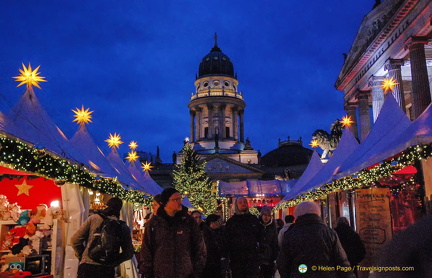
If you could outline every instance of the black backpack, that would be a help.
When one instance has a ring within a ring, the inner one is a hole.
[[[120,253],[120,248],[122,244],[123,240],[123,226],[125,226],[125,222],[118,220],[113,220],[101,213],[98,214],[103,218],[102,224],[95,230],[94,235],[95,237],[88,249],[88,255],[90,259],[101,264],[106,264],[108,265],[117,263]]]

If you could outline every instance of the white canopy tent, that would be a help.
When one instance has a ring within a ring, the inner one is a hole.
[[[57,127],[41,105],[33,90],[31,88],[26,90],[21,98],[3,118],[2,126],[6,132],[17,137],[33,144],[38,148],[42,149],[46,149],[73,161],[84,163],[85,161],[83,157],[70,143],[60,128]]]
[[[283,202],[288,201],[296,197],[302,189],[311,179],[317,175],[324,165],[321,160],[320,157],[316,151],[314,151],[307,167],[300,178],[297,180],[291,190],[284,197],[279,204]]]
[[[284,200],[287,201],[321,186],[332,180],[334,174],[338,171],[339,167],[357,148],[359,144],[357,140],[350,131],[346,129],[343,134],[337,147],[330,159],[310,181],[306,182],[300,187],[296,189],[296,195],[289,195],[292,197],[289,199]]]
[[[373,127],[369,134],[356,150],[347,160],[343,162],[335,178],[341,178],[357,172],[378,162],[374,157],[385,149],[393,146],[392,142],[406,132],[406,130],[411,124],[411,122],[406,115],[400,108],[393,96],[390,93],[386,98],[385,102]]]
[[[147,170],[145,171],[143,175],[139,168],[136,161],[132,162],[129,162],[127,167],[129,171],[132,175],[137,181],[142,191],[154,196],[155,195],[160,194],[163,190],[151,177]]]

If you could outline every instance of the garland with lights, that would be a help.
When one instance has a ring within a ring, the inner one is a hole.
[[[378,165],[369,169],[364,169],[350,176],[335,180],[301,195],[291,200],[278,205],[273,209],[282,209],[295,206],[301,202],[307,200],[321,199],[331,193],[339,190],[343,191],[369,187],[380,179],[385,177],[389,177],[395,172],[418,161],[432,157],[432,144],[410,146],[407,150],[401,152],[399,156],[396,156],[384,161]]]
[[[17,140],[9,138],[4,135],[0,135],[0,162],[8,167],[16,170],[30,173],[50,179],[54,180],[59,185],[68,182],[105,193],[135,203],[145,204],[146,205],[152,203],[144,193],[137,191],[124,189],[121,184],[117,181],[117,178],[102,178],[85,169],[83,165],[74,164],[67,160],[56,156],[38,147],[31,147],[27,144]]]
[[[212,192],[212,183],[205,171],[206,162],[200,162],[200,159],[197,153],[189,143],[185,142],[182,151],[184,155],[181,162],[173,172],[174,182],[174,187],[183,195],[188,196],[190,203],[207,215],[215,212],[218,206],[218,202],[221,198],[217,194]]]

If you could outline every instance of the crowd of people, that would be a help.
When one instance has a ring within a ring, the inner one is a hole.
[[[238,197],[233,204],[234,213],[225,223],[219,214],[209,214],[204,221],[202,213],[198,210],[188,213],[187,208],[182,205],[182,195],[175,189],[170,187],[154,198],[153,213],[145,228],[144,236],[139,257],[139,271],[143,278],[252,278],[272,278],[279,274],[281,278],[304,276],[299,270],[300,265],[315,265],[348,267],[362,259],[346,252],[342,242],[351,240],[339,240],[338,232],[329,228],[322,222],[319,208],[314,202],[305,202],[298,205],[293,216],[288,214],[283,221],[276,221],[273,217],[271,207],[263,207],[258,217],[250,213],[247,198]],[[319,277],[355,277],[352,271],[336,271],[308,272]],[[341,236],[354,237],[347,231],[345,219],[340,221]]]
[[[152,211],[146,218],[145,229],[141,251],[136,255],[141,278],[251,278],[332,277],[357,277],[356,268],[365,257],[366,249],[359,235],[354,231],[345,217],[338,218],[336,229],[331,229],[323,222],[319,206],[313,202],[302,202],[295,208],[294,215],[287,215],[284,221],[273,220],[271,207],[261,207],[259,218],[250,213],[247,199],[243,197],[237,198],[234,203],[234,213],[225,223],[219,214],[209,214],[204,221],[202,212],[198,210],[189,213],[187,208],[182,205],[182,196],[175,188],[169,188],[154,197]],[[80,262],[78,269],[78,278],[118,277],[115,272],[120,263],[130,260],[134,254],[130,230],[124,222],[119,220],[122,207],[122,199],[112,197],[107,203],[106,208],[90,216],[72,237],[71,244]],[[428,232],[432,226],[432,217],[430,216],[407,228],[386,245],[381,252],[379,265],[390,268],[396,265],[410,267],[412,272],[403,271],[371,272],[369,277],[430,277],[432,273],[431,258],[432,241]],[[94,251],[96,247],[100,248],[103,244],[101,237],[105,232],[117,249],[115,255],[108,258],[110,262],[106,262],[106,257]],[[112,222],[121,227],[115,236],[101,230],[101,226]]]

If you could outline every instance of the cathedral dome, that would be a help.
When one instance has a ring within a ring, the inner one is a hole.
[[[198,78],[201,78],[207,76],[219,75],[232,77],[235,78],[234,73],[234,68],[232,62],[227,55],[225,55],[217,45],[216,41],[214,46],[211,50],[202,60],[199,65]]]
[[[301,140],[297,141],[289,141],[280,142],[278,148],[269,152],[261,158],[261,164],[265,166],[271,167],[286,166],[292,166],[297,165],[308,164],[312,155],[313,151],[302,146]]]

